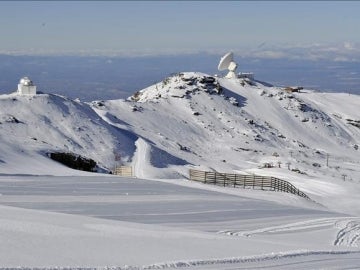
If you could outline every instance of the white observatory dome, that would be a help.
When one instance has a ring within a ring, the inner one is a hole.
[[[33,83],[28,77],[25,77],[21,78],[19,83],[26,86],[32,86],[33,84]]]
[[[27,77],[22,77],[19,82],[18,87],[17,93],[20,95],[36,95],[36,87],[31,80]]]

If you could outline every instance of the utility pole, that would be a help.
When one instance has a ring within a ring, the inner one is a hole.
[[[327,152],[326,159],[326,165],[328,168],[329,164],[329,156],[330,156]]]
[[[290,166],[291,164],[292,163],[288,162],[286,164],[288,168],[288,170],[290,170]]]

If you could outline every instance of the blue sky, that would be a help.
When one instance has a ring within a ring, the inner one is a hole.
[[[305,1],[301,2],[285,1],[245,1],[230,1],[226,2],[206,1],[174,1],[143,1],[118,1],[86,1],[74,2],[33,1],[27,2],[0,2],[0,52],[12,51],[35,52],[45,52],[118,51],[126,52],[173,53],[192,51],[234,50],[245,48],[257,48],[265,46],[296,46],[300,44],[360,42],[358,31],[360,23],[360,2],[354,1]]]

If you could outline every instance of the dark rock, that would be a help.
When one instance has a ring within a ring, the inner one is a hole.
[[[55,153],[50,153],[49,156],[51,159],[61,163],[62,164],[71,168],[78,170],[93,172],[95,171],[97,163],[94,160],[83,157],[82,156],[71,153],[66,153],[59,152]]]

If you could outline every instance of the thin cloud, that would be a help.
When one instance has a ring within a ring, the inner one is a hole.
[[[149,49],[145,50],[77,50],[72,51],[68,50],[48,50],[38,49],[16,50],[0,50],[0,54],[18,56],[22,55],[45,56],[98,56],[121,57],[135,57],[158,56],[170,56],[206,53],[213,55],[222,55],[228,51],[232,51],[239,57],[245,57],[263,59],[284,59],[297,60],[301,59],[314,61],[325,60],[337,62],[360,62],[360,45],[356,43],[346,42],[335,44],[321,44],[317,43],[311,44],[302,44],[277,46],[267,44],[265,45],[265,42],[253,48],[222,48],[200,50],[182,49],[176,49],[157,51]]]

